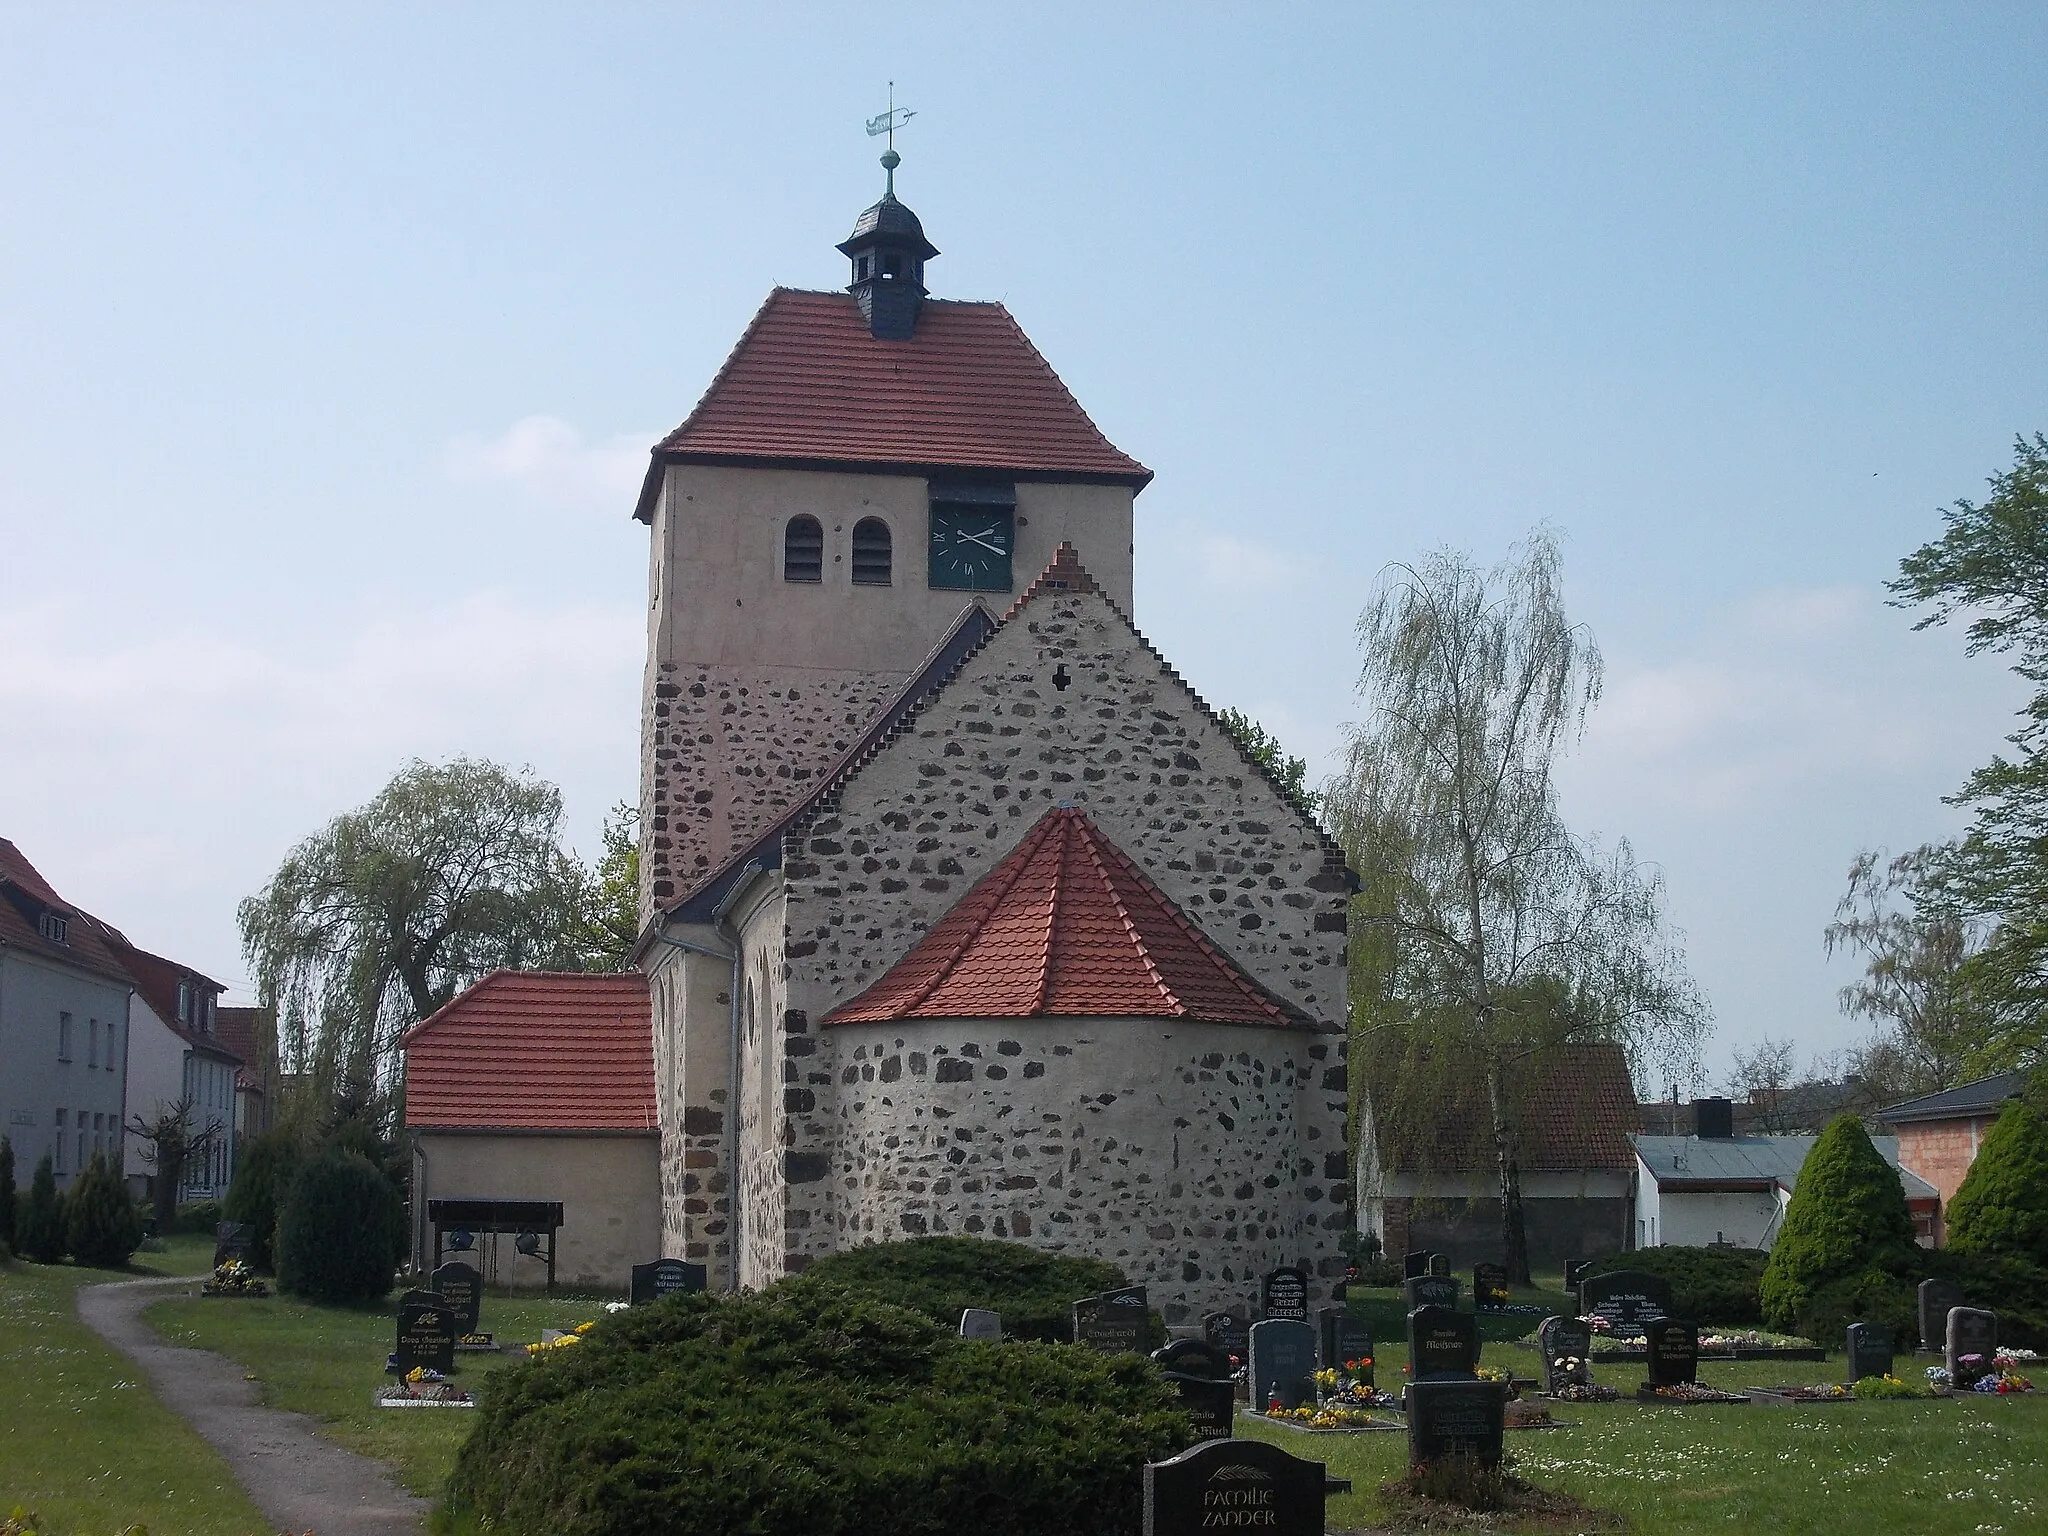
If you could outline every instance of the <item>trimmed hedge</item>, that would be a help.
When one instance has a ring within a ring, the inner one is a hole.
[[[2008,1101],[1979,1149],[1945,1215],[1950,1246],[1957,1251],[2003,1256],[2048,1265],[2048,1120],[2022,1097]]]
[[[140,1219],[120,1180],[101,1153],[95,1150],[85,1170],[77,1176],[63,1203],[66,1246],[77,1263],[108,1268],[123,1268],[143,1238]]]
[[[963,1340],[922,1314],[806,1276],[749,1295],[686,1294],[602,1319],[581,1345],[534,1359],[495,1377],[449,1482],[442,1514],[448,1531],[548,1531],[554,1536],[863,1536],[945,1536],[967,1530],[982,1536],[1134,1536],[1142,1527],[1142,1466],[1185,1447],[1192,1428],[1158,1369],[1140,1355],[1108,1356],[1069,1346]]]
[[[1801,1332],[1821,1292],[1841,1281],[1862,1285],[1867,1275],[1910,1275],[1918,1261],[1915,1228],[1897,1172],[1878,1153],[1855,1115],[1843,1114],[1828,1125],[1808,1152],[1759,1288],[1764,1318],[1771,1327]]]
[[[366,1160],[355,1153],[328,1151],[308,1163],[295,1178],[277,1229],[277,1277],[280,1289],[328,1302],[370,1301],[388,1294],[394,1281],[393,1250],[404,1228],[404,1208],[390,1182]]]
[[[965,1308],[985,1308],[1000,1313],[1008,1337],[1065,1343],[1072,1339],[1071,1305],[1080,1298],[1123,1287],[1128,1281],[1115,1265],[1102,1260],[1051,1253],[1022,1244],[966,1237],[936,1236],[862,1246],[816,1259],[801,1279],[865,1292],[889,1303],[916,1311],[943,1327],[956,1329]]]
[[[223,1206],[223,1220],[248,1224],[253,1232],[249,1261],[258,1269],[271,1270],[275,1263],[274,1249],[279,1217],[304,1156],[294,1134],[281,1128],[253,1137],[239,1150],[235,1174]]]
[[[1596,1260],[1588,1276],[1627,1270],[1662,1276],[1672,1287],[1673,1309],[1678,1316],[1704,1323],[1754,1325],[1763,1322],[1760,1288],[1769,1254],[1763,1250],[1715,1246],[1666,1246],[1627,1251]]]

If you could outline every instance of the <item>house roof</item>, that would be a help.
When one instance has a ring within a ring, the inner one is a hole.
[[[2006,1101],[2020,1094],[2025,1086],[2027,1073],[2014,1071],[1994,1075],[1942,1091],[1901,1102],[1881,1109],[1877,1117],[1891,1125],[1949,1119],[1978,1118],[1997,1115]]]
[[[1282,1028],[1313,1028],[1312,1019],[1271,996],[1219,951],[1083,812],[1071,806],[1051,809],[875,986],[825,1016],[828,1025],[921,1018],[1160,1017]]]
[[[1636,1095],[1625,1052],[1619,1044],[1591,1043],[1557,1047],[1541,1054],[1512,1073],[1522,1172],[1627,1171],[1635,1165],[1629,1137],[1636,1124]],[[1378,1156],[1385,1171],[1454,1174],[1491,1173],[1496,1167],[1484,1077],[1476,1061],[1447,1055],[1444,1060],[1403,1061],[1391,1048],[1364,1053],[1354,1067],[1368,1087]]]
[[[0,947],[12,948],[98,975],[123,987],[135,984],[105,935],[114,931],[63,899],[47,882],[12,842],[0,837]],[[66,940],[60,943],[42,935],[40,919],[46,911],[66,920]]]
[[[700,462],[993,473],[1125,483],[1142,489],[1152,472],[1108,442],[1001,303],[925,300],[911,340],[877,340],[851,294],[777,288],[772,291],[687,419],[655,447],[635,516],[650,521],[665,462]]]
[[[1800,1171],[1817,1135],[1717,1137],[1635,1135],[1630,1139],[1643,1166],[1663,1192],[1714,1188],[1779,1186],[1789,1192],[1795,1189]],[[1870,1139],[1882,1157],[1897,1170],[1908,1200],[1938,1200],[1939,1192],[1919,1176],[1899,1166],[1899,1138],[1876,1135]]]
[[[132,978],[137,990],[159,1020],[190,1047],[240,1064],[244,1058],[221,1038],[178,1018],[177,993],[180,981],[191,982],[196,989],[210,991],[217,997],[226,987],[185,965],[137,948],[118,931],[101,925],[110,947]]]
[[[483,978],[408,1032],[401,1043],[406,1057],[406,1124],[421,1129],[580,1131],[651,1131],[656,1128],[649,992],[643,973],[561,973],[500,970]]]
[[[266,1008],[247,1006],[216,1006],[216,1034],[221,1044],[238,1056],[244,1065],[237,1075],[237,1088],[243,1092],[265,1092],[266,1076],[263,1067],[266,1048],[274,1049],[274,1014]]]

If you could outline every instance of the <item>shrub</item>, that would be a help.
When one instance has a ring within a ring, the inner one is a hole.
[[[1832,1121],[1815,1141],[1804,1162],[1760,1288],[1763,1316],[1772,1327],[1796,1330],[1820,1290],[1835,1281],[1860,1277],[1874,1271],[1906,1276],[1916,1265],[1915,1227],[1897,1173],[1875,1149],[1855,1116],[1845,1114]]]
[[[17,1228],[20,1253],[36,1262],[47,1264],[59,1262],[65,1251],[65,1227],[62,1208],[56,1189],[51,1157],[46,1153],[38,1162],[32,1179],[29,1196],[18,1217]]]
[[[14,1155],[10,1138],[0,1134],[0,1247],[12,1249],[16,1238],[16,1179]]]
[[[1628,1251],[1596,1260],[1588,1276],[1627,1270],[1659,1275],[1671,1285],[1673,1310],[1677,1316],[1702,1322],[1754,1325],[1763,1321],[1759,1290],[1769,1254],[1765,1251],[1721,1246],[1667,1246]]]
[[[82,1173],[77,1176],[64,1201],[65,1243],[77,1263],[108,1268],[123,1268],[141,1241],[141,1225],[119,1177],[97,1150]]]
[[[1982,1144],[1947,1211],[1948,1244],[1957,1251],[1996,1254],[2048,1265],[2048,1119],[2022,1097],[2008,1102]]]
[[[392,1251],[404,1224],[403,1207],[391,1185],[369,1162],[354,1153],[329,1151],[308,1162],[296,1175],[277,1226],[276,1264],[279,1289],[327,1302],[370,1301],[388,1294],[393,1281]]]
[[[1830,1349],[1842,1349],[1849,1324],[1861,1322],[1885,1326],[1897,1341],[1909,1341],[1917,1335],[1917,1275],[1878,1267],[1855,1274],[1831,1278],[1807,1292],[1790,1323],[1775,1324]]]
[[[966,1237],[939,1236],[862,1246],[817,1259],[804,1274],[804,1280],[858,1290],[920,1313],[944,1327],[957,1328],[962,1311],[973,1306],[999,1312],[1005,1333],[1013,1338],[1067,1343],[1072,1338],[1071,1305],[1080,1298],[1125,1286],[1125,1276],[1116,1266],[1103,1260],[1055,1254],[1021,1244]]]
[[[176,1208],[173,1231],[197,1233],[213,1237],[222,1218],[222,1205],[219,1200],[211,1198],[180,1203]]]
[[[297,1138],[281,1127],[252,1138],[242,1147],[236,1161],[236,1171],[223,1208],[224,1220],[245,1223],[252,1229],[250,1261],[258,1269],[271,1270],[275,1263],[275,1241],[280,1212],[303,1159]]]
[[[444,1514],[455,1530],[545,1530],[559,1536],[722,1536],[741,1529],[755,1536],[930,1536],[972,1530],[980,1536],[1133,1535],[1142,1527],[1142,1467],[1185,1446],[1191,1426],[1156,1367],[1140,1356],[1106,1356],[1070,1346],[966,1341],[921,1314],[806,1276],[750,1295],[682,1295],[603,1319],[577,1349],[552,1352],[497,1376],[449,1481]]]

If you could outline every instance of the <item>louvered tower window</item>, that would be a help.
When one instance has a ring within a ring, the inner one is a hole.
[[[819,521],[807,514],[790,518],[786,526],[784,542],[784,580],[794,582],[821,582],[822,576],[823,533]]]
[[[864,518],[854,526],[852,538],[852,580],[855,584],[890,585],[892,578],[892,545],[890,529],[880,518]]]

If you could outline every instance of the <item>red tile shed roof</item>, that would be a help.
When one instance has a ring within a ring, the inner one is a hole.
[[[0,944],[99,975],[121,986],[133,986],[133,979],[101,930],[106,926],[61,898],[12,842],[0,837]],[[61,943],[44,937],[39,922],[45,910],[66,920],[66,940]]]
[[[825,1016],[826,1025],[910,1019],[1058,1016],[1158,1016],[1271,1027],[1305,1027],[1310,1021],[1264,991],[1215,947],[1080,810],[1064,806],[1048,812],[1009,855],[985,875],[875,987]]]
[[[1511,1073],[1519,1135],[1519,1166],[1523,1172],[1628,1171],[1635,1165],[1630,1135],[1638,1129],[1635,1092],[1625,1052],[1619,1044],[1589,1043],[1556,1047]],[[1406,1059],[1398,1047],[1367,1055],[1352,1071],[1364,1071],[1382,1167],[1391,1172],[1492,1173],[1496,1167],[1484,1079],[1476,1061],[1448,1061],[1440,1068]]]
[[[656,1128],[649,992],[644,974],[497,971],[479,981],[408,1032],[402,1043],[406,1058],[406,1124],[412,1128],[533,1130],[651,1131]]]
[[[1001,303],[927,300],[910,341],[874,339],[852,295],[777,288],[769,296],[687,420],[657,446],[635,516],[650,519],[663,462],[746,462],[1005,472],[1146,485],[1152,472],[1108,442]]]

